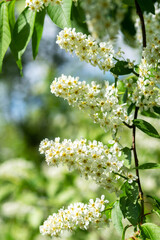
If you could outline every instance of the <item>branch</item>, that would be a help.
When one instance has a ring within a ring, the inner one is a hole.
[[[139,5],[137,1],[138,0],[135,0],[135,2],[136,10],[141,22],[142,35],[143,43],[143,48],[145,48],[147,44],[146,43],[146,32],[144,20],[143,14]]]
[[[129,128],[133,128],[133,125],[130,125],[125,122],[122,123]]]

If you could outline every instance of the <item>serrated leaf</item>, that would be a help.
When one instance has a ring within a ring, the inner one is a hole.
[[[122,212],[119,205],[119,201],[116,201],[113,206],[112,210],[111,215],[112,222],[114,226],[118,233],[120,233],[122,236],[123,231],[122,216],[123,218],[122,213]]]
[[[147,121],[140,119],[136,119],[134,120],[133,121],[134,125],[139,129],[148,135],[152,137],[159,138],[160,138],[160,136],[156,129],[149,123]]]
[[[41,10],[43,11],[37,12],[35,20],[34,29],[32,37],[32,50],[33,58],[35,59],[38,53],[39,46],[42,35],[44,22],[45,14],[46,13],[45,9]]]
[[[154,1],[152,0],[137,0],[138,3],[142,11],[145,11],[149,13],[155,14],[155,12]]]
[[[150,239],[151,240],[160,240],[160,227],[152,223],[146,223],[142,225],[141,224],[141,228],[146,237]]]
[[[9,23],[8,12],[8,4],[7,2],[3,2],[1,3],[0,4],[0,73],[2,70],[2,65],[3,59],[8,48],[11,41],[11,35]]]
[[[156,163],[146,163],[141,165],[136,169],[139,169],[144,170],[149,169],[155,169],[160,168],[160,164]]]
[[[59,27],[63,29],[64,28],[66,27],[69,28],[71,27],[71,22],[70,18],[71,16],[71,12],[72,0],[63,0],[63,4],[61,5],[53,4],[55,5],[49,5],[47,8],[47,12],[52,21]]]
[[[131,163],[131,149],[127,147],[126,147],[122,149],[122,152],[125,154],[126,158],[124,161],[124,165],[127,167],[130,167]]]
[[[131,184],[130,184],[127,182],[125,182],[122,187],[121,190],[122,190],[122,194],[120,196],[120,207],[124,217],[128,219],[132,225],[136,226],[139,220],[140,211],[140,207],[138,203],[138,195],[139,193],[138,188],[138,184],[135,182],[134,182]]]
[[[110,70],[113,74],[118,75],[124,75],[132,73],[133,70],[127,67],[128,63],[129,62],[123,61],[119,61],[114,65],[116,66],[110,69]]]
[[[17,0],[14,0],[10,1],[10,2],[8,6],[8,11],[9,21],[11,32],[13,31],[16,20],[15,19],[15,11],[14,13],[15,9],[15,1]]]

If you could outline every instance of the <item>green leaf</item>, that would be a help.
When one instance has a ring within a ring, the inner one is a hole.
[[[69,28],[71,27],[71,22],[70,18],[71,16],[71,12],[72,0],[63,0],[63,4],[62,5],[58,5],[54,4],[53,6],[51,5],[48,6],[47,9],[48,14],[51,19],[58,27],[62,28],[62,29],[66,27]]]
[[[148,237],[149,239],[150,240],[160,240],[160,227],[152,223],[146,223],[142,225],[141,224],[141,228],[147,239]]]
[[[126,103],[128,96],[128,88],[126,88],[126,90],[123,96],[123,102]]]
[[[123,230],[122,236],[122,240],[125,240],[125,236],[126,230],[131,226],[129,225],[125,226],[125,228]]]
[[[144,120],[138,119],[134,119],[136,120],[133,120],[134,125],[139,129],[148,135],[152,137],[159,138],[160,138],[160,136],[156,129],[149,123]]]
[[[138,188],[138,184],[135,182],[134,182],[131,184],[130,184],[127,182],[125,182],[122,187],[121,190],[122,190],[122,194],[120,196],[120,207],[123,214],[124,218],[127,218],[130,222],[131,224],[135,226],[139,222],[140,208],[138,201],[138,195],[139,193]]]
[[[10,1],[10,2],[8,6],[8,11],[9,21],[11,32],[13,32],[14,26],[16,21],[15,18],[15,1],[17,0],[14,0]]]
[[[122,151],[126,157],[125,161],[124,159],[124,164],[126,167],[130,167],[131,163],[131,149],[127,147],[126,147],[122,149]]]
[[[8,4],[7,2],[3,2],[1,3],[0,4],[0,73],[2,70],[2,65],[3,59],[8,48],[11,41],[11,35],[9,23],[8,12]]]
[[[134,103],[130,103],[132,104],[128,107],[127,112],[128,116],[129,116],[135,106],[135,104]]]
[[[85,15],[84,11],[81,7],[78,1],[78,6],[73,5],[75,4],[72,5],[71,18],[71,22],[72,28],[75,28],[77,32],[81,32],[88,35],[89,34],[87,24],[85,22]]]
[[[36,14],[36,12],[30,11],[29,8],[26,8],[19,16],[15,24],[13,31],[12,41],[10,45],[11,50],[13,54],[16,59],[16,62],[20,70],[22,70],[22,67],[21,58],[26,49],[27,46],[32,36],[33,32]]]
[[[155,106],[154,108],[153,106],[154,111],[158,114],[160,114],[160,107]]]
[[[134,0],[123,0],[123,3],[129,6],[135,6],[135,4]]]
[[[146,170],[144,169],[155,169],[160,168],[160,164],[156,163],[146,163],[141,165],[136,169]]]
[[[154,200],[156,203],[157,208],[160,209],[160,198],[159,198],[155,196],[148,195],[146,196]]]
[[[35,20],[34,29],[32,37],[32,50],[33,58],[35,59],[38,53],[39,46],[42,35],[44,22],[45,14],[46,13],[45,9],[41,10],[43,11],[37,12]]]
[[[105,214],[107,219],[111,219],[111,214],[113,206],[115,203],[116,202],[113,202],[107,205],[107,209],[105,209]]]
[[[128,62],[124,61],[119,61],[114,65],[116,66],[110,69],[110,70],[113,74],[118,75],[124,75],[132,73],[133,70],[128,68],[128,66],[127,68]]]
[[[123,231],[122,216],[122,212],[119,205],[119,201],[116,201],[113,206],[111,214],[111,218],[114,226],[118,233],[120,233],[122,236]]]
[[[155,12],[154,1],[152,0],[137,0],[138,3],[142,11],[145,11],[149,13],[155,14]]]
[[[160,116],[156,113],[152,112],[148,110],[149,111],[145,111],[141,112],[141,115],[153,118],[158,118],[159,120]]]

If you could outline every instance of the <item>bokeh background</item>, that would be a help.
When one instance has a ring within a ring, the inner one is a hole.
[[[110,202],[114,201],[117,197],[113,194],[109,194],[98,187],[93,181],[87,181],[79,176],[77,172],[70,172],[64,167],[48,167],[44,160],[44,156],[41,156],[38,151],[40,141],[46,138],[53,139],[56,137],[76,139],[82,137],[92,140],[96,139],[105,143],[111,136],[107,134],[89,119],[87,115],[71,107],[63,99],[57,98],[50,93],[50,83],[57,77],[63,73],[67,75],[80,76],[80,79],[88,81],[94,80],[99,81],[108,80],[112,82],[114,78],[108,73],[104,74],[97,69],[79,61],[79,59],[67,54],[56,45],[56,36],[59,30],[48,17],[46,17],[43,34],[38,56],[35,61],[32,60],[31,45],[29,45],[23,59],[23,77],[20,76],[19,71],[12,56],[8,50],[4,61],[3,72],[0,76],[0,240],[42,240],[50,239],[39,234],[39,227],[48,216],[62,207],[74,202],[79,201],[88,202],[89,198],[100,197],[103,193]],[[160,152],[159,141],[146,135],[137,130],[137,145],[139,158],[141,163],[150,162],[160,162]],[[98,240],[121,239],[117,232],[111,226],[104,229],[97,230],[91,229],[87,232],[78,230],[73,234],[69,233],[61,239],[78,240]],[[159,170],[145,170],[140,173],[143,188],[146,194],[152,194],[160,197],[159,180]],[[122,36],[120,34],[118,43],[122,46],[128,57],[132,59],[138,59],[139,50],[128,46],[124,44]],[[124,146],[131,147],[131,133],[125,126],[123,130],[120,134],[122,142]],[[148,118],[148,121],[154,125],[156,129],[160,129],[160,122],[156,119]],[[158,218],[153,215],[149,216],[155,223],[158,222]],[[151,208],[151,203],[147,202],[148,212]]]

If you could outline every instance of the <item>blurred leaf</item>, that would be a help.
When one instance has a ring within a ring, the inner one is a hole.
[[[13,31],[16,20],[15,19],[15,1],[17,0],[14,0],[10,1],[10,2],[8,6],[8,11],[9,21],[11,32]]]
[[[129,225],[125,226],[125,228],[123,230],[122,236],[122,240],[125,240],[125,236],[126,230],[131,226]]]
[[[42,11],[38,12],[37,12],[35,20],[34,29],[32,37],[32,50],[33,58],[35,59],[38,53],[39,46],[42,35],[43,29],[44,20],[46,12],[44,8]]]
[[[126,66],[128,66],[128,62],[124,61],[116,61],[118,62],[114,65],[116,66],[110,69],[110,70],[113,74],[118,75],[124,75],[132,73],[132,69],[130,69]]]
[[[126,88],[126,90],[123,96],[123,102],[126,103],[128,96],[128,88]]]
[[[135,6],[135,4],[134,0],[123,0],[123,3],[128,5],[129,6]]]
[[[40,209],[36,208],[34,208],[30,213],[28,217],[28,221],[31,227],[32,226],[34,228],[38,228],[41,223],[43,219],[43,213]]]
[[[159,198],[155,196],[148,195],[146,196],[152,199],[156,202],[157,207],[160,209],[160,198]]]
[[[85,22],[85,14],[83,9],[81,8],[79,3],[78,2],[78,6],[73,5],[75,4],[72,5],[71,18],[71,22],[72,28],[75,28],[77,32],[81,32],[85,34],[89,34],[87,24]]]
[[[149,123],[144,120],[138,119],[134,119],[136,120],[133,120],[134,125],[139,129],[148,135],[152,137],[159,138],[160,138],[160,136],[156,129]]]
[[[148,238],[151,240],[160,240],[160,227],[152,223],[146,223],[142,225],[141,224],[141,228],[147,239]]]
[[[131,103],[127,110],[127,112],[128,116],[129,116],[135,106],[135,104],[133,103]]]
[[[116,201],[113,206],[112,210],[111,215],[112,222],[114,226],[118,233],[119,232],[122,236],[123,231],[122,216],[123,218],[122,212],[119,205],[119,201]]]
[[[127,182],[125,182],[122,187],[121,189],[123,193],[120,196],[120,207],[124,217],[128,219],[132,225],[136,226],[139,220],[140,211],[140,207],[138,203],[138,195],[139,193],[138,188],[138,184],[135,182],[134,182],[131,184],[130,184]]]
[[[148,110],[149,111],[144,111],[140,113],[144,116],[155,118],[160,118],[160,116],[157,114]]]
[[[149,13],[155,14],[155,9],[153,0],[137,0],[138,3],[142,11],[145,11]]]
[[[116,202],[113,202],[107,205],[107,209],[105,210],[105,214],[107,219],[111,219],[111,214],[113,206],[115,203]]]
[[[124,160],[124,164],[126,167],[130,167],[131,163],[131,149],[127,147],[126,147],[122,149],[122,152],[126,155],[126,159]]]
[[[155,106],[154,108],[153,106],[154,111],[158,114],[160,114],[160,107]]]
[[[51,5],[50,4],[47,8],[47,12],[52,21],[59,27],[63,29],[64,28],[66,27],[69,28],[71,27],[71,22],[70,18],[71,16],[71,12],[72,0],[63,0],[63,4],[61,5],[54,4],[53,6]]]
[[[2,70],[2,65],[3,59],[8,48],[11,41],[11,35],[9,23],[8,10],[8,4],[7,2],[3,2],[1,3],[0,4],[0,73]]]
[[[146,163],[141,165],[136,169],[146,170],[144,169],[155,169],[160,168],[160,164],[156,163]]]

